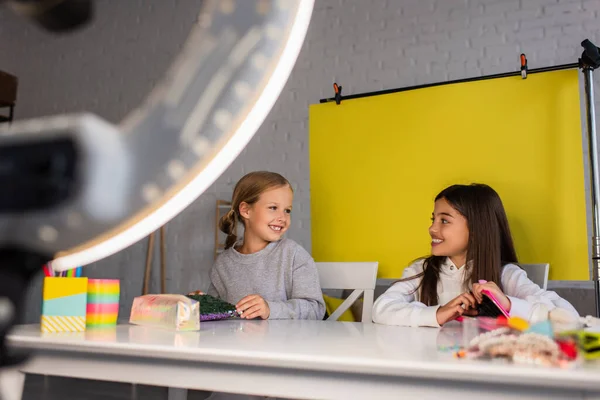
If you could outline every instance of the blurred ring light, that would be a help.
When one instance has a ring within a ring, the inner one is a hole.
[[[277,99],[297,59],[310,21],[314,0],[286,0],[272,1],[250,0],[215,0],[203,2],[199,18],[182,50],[163,80],[140,106],[116,127],[92,114],[56,116],[14,123],[7,129],[0,130],[0,145],[25,143],[42,139],[67,137],[73,140],[80,156],[77,173],[80,189],[67,205],[41,212],[0,216],[0,241],[56,254],[51,266],[58,272],[94,262],[113,254],[139,241],[180,213],[210,186],[236,158],[258,129]]]

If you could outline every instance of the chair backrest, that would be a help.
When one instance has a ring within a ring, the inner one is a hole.
[[[534,264],[521,264],[520,262],[519,266],[524,270],[525,270],[529,279],[545,290],[547,289],[548,278],[549,272],[549,267],[550,267],[548,263]]]
[[[374,291],[376,284],[378,266],[378,262],[317,262],[316,264],[322,289],[355,289],[348,297],[329,317],[328,320],[336,320],[364,293],[363,300],[362,323],[372,323],[372,312]]]
[[[0,71],[0,105],[4,106],[8,106],[13,104],[16,102],[17,94],[18,78],[6,72]]]

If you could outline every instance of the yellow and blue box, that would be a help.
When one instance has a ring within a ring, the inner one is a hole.
[[[88,279],[87,277],[74,278],[68,277],[44,277],[41,325],[41,332],[81,332],[86,330],[86,318]]]

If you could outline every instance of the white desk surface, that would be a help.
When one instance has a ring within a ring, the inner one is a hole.
[[[600,393],[600,363],[588,363],[579,368],[569,370],[499,364],[454,359],[451,352],[438,351],[438,346],[448,346],[460,342],[460,329],[455,326],[440,329],[395,327],[371,324],[313,321],[256,321],[229,320],[213,322],[202,322],[200,332],[174,332],[153,328],[122,324],[112,330],[57,334],[41,333],[38,325],[17,326],[8,336],[8,347],[35,350],[39,357],[48,356],[59,357],[77,364],[78,357],[84,359],[117,357],[121,360],[136,359],[144,365],[165,363],[171,365],[206,366],[216,370],[246,371],[264,369],[272,379],[277,373],[308,371],[314,376],[361,377],[384,379],[434,381],[442,385],[454,385],[493,384],[508,388],[515,386],[543,389],[572,390]],[[62,367],[41,366],[24,371],[40,373],[39,369],[48,368],[48,374],[88,377],[71,371],[60,372]],[[97,375],[96,379],[116,380],[119,376],[105,370],[106,376]],[[179,387],[203,389],[207,385],[186,384]],[[158,385],[170,386],[177,382],[153,382]],[[217,390],[218,385],[206,389]],[[269,392],[281,396],[282,392]]]

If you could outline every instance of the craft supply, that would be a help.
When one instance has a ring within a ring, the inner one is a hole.
[[[501,360],[518,364],[559,367],[571,367],[577,359],[577,350],[572,341],[565,339],[556,341],[552,336],[548,336],[545,327],[541,326],[533,326],[529,333],[509,327],[503,327],[481,334],[472,340],[460,355],[456,356],[460,358],[470,358],[494,360]]]
[[[559,348],[565,357],[566,357],[570,360],[575,360],[578,354],[577,341],[572,338],[560,338],[555,340],[558,344]]]
[[[42,268],[45,276],[48,277],[53,277],[54,275],[54,273],[51,268],[49,264],[44,264]]]
[[[118,316],[120,291],[120,283],[118,279],[88,279],[87,298],[86,327],[91,328],[110,327],[116,325]]]
[[[517,317],[510,317],[508,320],[508,326],[519,331],[524,331],[528,329],[529,327],[529,323],[525,320],[521,318]]]
[[[488,317],[476,317],[479,325],[480,331],[484,332],[485,331],[491,331],[501,327],[508,327],[508,319],[503,316],[500,316],[496,318]]]
[[[186,296],[197,301],[200,303],[200,321],[220,320],[229,318],[240,317],[234,305],[207,294],[201,294],[191,293]]]
[[[575,330],[577,331],[566,332],[562,332],[558,335],[557,340],[560,344],[562,343],[561,347],[568,355],[572,349],[564,343],[574,343],[577,345],[577,349],[581,352],[585,360],[596,360],[600,358],[600,333],[581,330]]]
[[[82,273],[82,267],[76,267],[76,268],[61,272],[61,276],[66,277],[81,277]]]
[[[503,328],[499,328],[492,331],[487,332],[483,333],[471,340],[468,347],[474,347],[479,346],[480,343],[485,341],[491,338],[501,336],[510,333],[510,328],[504,327]]]
[[[530,326],[528,326],[530,327],[523,332],[528,333],[537,333],[551,338],[554,337],[554,332],[552,327],[552,323],[548,320],[546,320]]]
[[[178,331],[186,331],[199,330],[200,326],[200,305],[197,301],[183,295],[169,294],[160,294],[156,295],[147,295],[136,297],[133,302],[130,317],[130,323],[141,325],[161,328]]]

